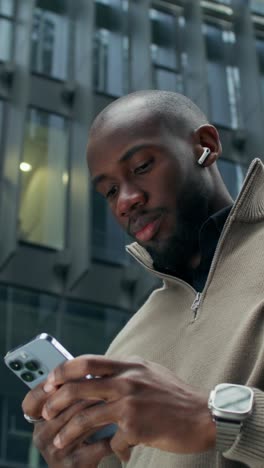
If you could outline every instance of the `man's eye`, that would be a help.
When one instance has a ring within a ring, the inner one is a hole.
[[[134,172],[135,174],[139,174],[147,172],[150,168],[152,165],[153,161],[152,159],[148,161],[141,165],[136,168],[135,168]]]
[[[106,198],[110,198],[114,196],[115,195],[117,191],[117,187],[115,186],[113,186],[106,194]]]

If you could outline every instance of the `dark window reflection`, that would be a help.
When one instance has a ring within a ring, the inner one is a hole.
[[[94,38],[94,61],[93,65],[94,75],[94,87],[96,91],[108,94],[114,96],[119,96],[129,91],[129,75],[128,71],[129,49],[129,43],[127,29],[127,14],[128,4],[127,0],[96,0],[95,4],[96,10],[96,28]]]
[[[233,31],[224,29],[220,24],[207,23],[203,25],[203,32],[205,36],[206,49],[207,53],[208,88],[210,107],[210,115],[211,119],[214,123],[225,127],[234,128],[243,128],[241,108],[240,85],[240,78],[239,69],[234,64],[234,46],[236,39],[235,35]]]
[[[32,34],[31,38],[32,42],[32,48],[31,63],[32,71],[62,80],[67,78],[68,47],[69,31],[69,20],[67,16],[66,2],[59,0],[54,1],[38,0],[34,11]]]
[[[157,89],[181,92],[183,91],[183,86],[181,72],[181,59],[179,39],[179,32],[180,24],[184,25],[179,19],[179,17],[171,13],[155,9],[150,9],[150,16],[152,31],[151,53],[153,76],[153,87]]]
[[[129,255],[125,252],[125,245],[131,241],[126,234],[117,223],[109,209],[106,200],[99,194],[95,191],[93,191],[92,196],[92,257],[95,259],[113,263],[122,264],[126,263],[130,261]]]
[[[232,197],[235,199],[239,192],[241,188],[247,171],[246,167],[240,164],[220,158],[217,164],[224,181]]]
[[[62,342],[67,344],[71,353],[75,356],[88,353],[95,354],[103,354],[113,339],[126,323],[129,318],[128,313],[121,310],[113,309],[109,307],[99,307],[95,305],[90,305],[85,303],[69,301],[66,307],[66,311],[62,321],[61,336]]]

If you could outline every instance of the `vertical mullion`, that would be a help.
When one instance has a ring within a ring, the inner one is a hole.
[[[10,94],[10,99],[9,110],[7,120],[7,129],[3,169],[3,186],[0,201],[0,216],[1,224],[6,227],[0,231],[0,268],[6,262],[15,251],[17,242],[17,219],[19,195],[19,166],[23,145],[27,106],[29,97],[30,77],[30,61],[31,39],[32,21],[34,6],[34,0],[28,0],[25,2],[17,2],[16,18],[15,25],[15,42],[14,57],[15,73],[12,90]]]
[[[251,158],[262,153],[263,147],[263,124],[264,116],[262,106],[260,77],[259,72],[255,38],[250,11],[249,4],[243,0],[233,0],[232,4],[234,11],[234,30],[236,34],[235,53],[238,67],[241,72],[240,76],[241,92],[242,99],[241,100],[241,106],[243,114],[243,118],[244,126],[247,131],[247,137],[245,145],[245,153]]]
[[[70,148],[71,160],[69,214],[69,246],[71,253],[71,263],[68,274],[67,281],[67,288],[72,289],[77,282],[87,271],[89,267],[91,254],[90,249],[91,227],[90,223],[91,215],[91,192],[85,155],[87,142],[88,129],[93,117],[93,45],[94,23],[94,1],[79,0],[74,3],[74,10],[73,10],[75,29],[74,66],[73,74],[76,85],[76,93],[73,110],[73,119],[71,127],[71,144]]]
[[[187,55],[187,63],[184,76],[185,80],[185,88],[187,96],[191,99],[208,115],[209,109],[207,79],[207,64],[205,44],[202,29],[202,14],[200,4],[197,0],[186,0],[184,11],[185,21],[186,19],[184,37],[185,51]]]
[[[150,51],[151,37],[151,27],[149,13],[151,5],[149,0],[141,0],[140,2],[136,0],[130,0],[128,14],[129,14],[130,44],[130,61],[131,91],[134,91],[151,88],[152,84],[152,71]]]

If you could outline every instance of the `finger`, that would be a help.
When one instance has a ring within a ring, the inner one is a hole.
[[[64,411],[56,418],[49,422],[45,421],[38,423],[34,428],[33,439],[35,444],[40,450],[45,448],[48,444],[53,442],[53,440],[57,433],[61,430],[63,426],[69,422],[74,415],[79,413],[83,411],[87,406],[86,401],[80,401],[68,408]]]
[[[52,392],[48,395],[43,389],[44,384],[42,381],[42,383],[35,387],[35,388],[28,392],[24,399],[22,403],[22,409],[25,414],[29,415],[34,418],[40,418],[41,416],[43,406],[49,397],[49,396],[55,392],[57,388],[55,387],[54,387]]]
[[[80,468],[87,468],[89,463],[89,468],[97,468],[101,460],[108,455],[112,454],[112,450],[108,440],[104,440],[91,445],[83,445],[76,450],[73,451],[63,458],[63,467],[68,468],[76,468],[77,466]]]
[[[121,461],[128,462],[130,458],[131,454],[132,447],[128,442],[125,437],[125,436],[124,432],[120,429],[119,429],[111,440],[110,445],[113,451]]]
[[[44,419],[49,420],[55,417],[65,408],[72,404],[77,400],[86,400],[89,404],[94,404],[100,400],[109,401],[118,399],[120,395],[119,386],[113,382],[113,379],[109,378],[105,378],[101,379],[93,379],[67,383],[63,385],[48,399],[43,407],[42,416]]]
[[[101,427],[112,423],[117,422],[117,414],[119,414],[119,402],[113,402],[106,404],[93,406],[74,415],[69,422],[62,427],[54,440],[54,445],[58,448],[63,448],[83,436],[86,438],[88,437]]]
[[[54,386],[63,384],[68,381],[84,378],[88,375],[99,376],[109,376],[121,372],[126,369],[131,368],[134,364],[128,362],[113,360],[107,358],[103,356],[84,355],[65,362],[59,366],[49,374],[44,390],[48,392],[53,390]]]

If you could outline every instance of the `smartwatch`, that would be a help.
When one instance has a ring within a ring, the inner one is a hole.
[[[208,407],[215,422],[216,426],[216,451],[223,452],[227,450],[232,446],[241,430],[242,424],[252,412],[254,399],[254,393],[251,387],[226,383],[222,383],[217,385],[214,390],[211,391],[208,402]]]

